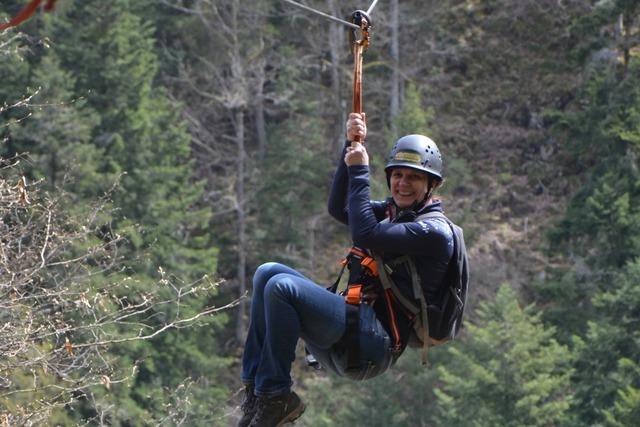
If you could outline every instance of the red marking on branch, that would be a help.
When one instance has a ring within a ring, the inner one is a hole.
[[[0,24],[0,31],[4,31],[5,29],[19,25],[31,17],[35,12],[42,2],[42,0],[33,0],[21,9],[16,16],[12,18],[9,22]],[[47,0],[43,10],[49,11],[53,10],[56,0]]]

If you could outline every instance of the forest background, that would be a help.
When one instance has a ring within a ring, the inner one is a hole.
[[[352,62],[345,29],[278,1],[212,0],[59,0],[54,11],[37,15],[19,28],[0,32],[0,198],[2,213],[0,248],[0,425],[232,425],[238,417],[239,370],[253,270],[265,260],[290,264],[322,283],[330,283],[338,271],[338,258],[350,244],[346,229],[329,218],[325,206],[330,180],[344,142],[344,123],[349,107]],[[441,194],[447,214],[464,228],[473,273],[466,327],[458,341],[432,350],[427,370],[410,351],[387,375],[365,383],[350,383],[307,368],[301,358],[294,365],[297,389],[309,406],[300,426],[588,426],[640,425],[640,29],[640,2],[629,0],[388,0],[375,7],[372,45],[365,55],[364,100],[376,197],[386,197],[382,168],[388,150],[396,137],[413,132],[431,135],[444,154],[446,182]],[[305,3],[341,18],[369,4],[331,0],[310,0]],[[10,0],[0,3],[0,15],[13,16],[26,2]]]

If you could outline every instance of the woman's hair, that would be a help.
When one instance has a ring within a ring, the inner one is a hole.
[[[432,174],[427,173],[429,192],[428,190],[428,195],[430,198],[433,194],[435,190],[442,186],[444,182],[444,178],[442,179]]]

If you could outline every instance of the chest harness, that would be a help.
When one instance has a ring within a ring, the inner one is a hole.
[[[446,340],[438,340],[430,337],[427,304],[425,293],[422,288],[414,257],[406,255],[384,262],[381,255],[358,247],[353,246],[342,261],[342,269],[335,283],[328,289],[335,294],[346,267],[350,270],[347,288],[339,294],[344,296],[347,307],[346,332],[342,340],[348,351],[348,365],[355,367],[360,363],[358,344],[359,331],[358,305],[363,304],[373,305],[379,298],[383,299],[386,309],[392,341],[391,349],[396,359],[402,351],[403,345],[397,321],[398,309],[410,321],[414,332],[409,336],[407,344],[413,347],[421,347],[421,356],[422,364],[426,364],[428,347],[446,342]],[[391,276],[393,269],[403,266],[407,269],[411,278],[411,284],[414,300],[407,298],[392,280]],[[417,216],[416,221],[428,218],[440,218],[445,216],[440,212],[432,212]]]

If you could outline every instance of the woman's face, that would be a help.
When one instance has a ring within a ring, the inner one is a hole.
[[[422,201],[428,192],[428,177],[426,173],[410,168],[397,167],[391,170],[390,183],[391,194],[397,206],[402,209],[409,208],[417,201]]]

